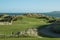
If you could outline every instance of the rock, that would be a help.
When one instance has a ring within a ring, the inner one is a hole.
[[[33,28],[31,28],[24,31],[21,31],[20,34],[20,36],[32,36],[30,37],[34,36],[38,36],[37,31],[37,29]]]
[[[35,28],[30,28],[23,31],[17,32],[12,32],[12,36],[15,37],[38,37],[37,29]]]

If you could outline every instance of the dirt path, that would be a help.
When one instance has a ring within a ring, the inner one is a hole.
[[[60,34],[59,34],[52,32],[50,28],[53,26],[54,26],[56,25],[51,25],[49,26],[44,28],[40,30],[40,34],[41,33],[45,35],[51,36],[56,38],[60,38]]]

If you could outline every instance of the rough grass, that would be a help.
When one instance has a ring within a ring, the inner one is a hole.
[[[49,22],[48,24],[46,19],[39,19],[26,17],[22,17],[24,18],[22,20],[18,20],[14,22],[13,21],[13,25],[0,25],[0,34],[10,35],[12,31],[13,32],[22,31],[28,28],[36,28],[36,27],[49,24]],[[44,40],[46,39],[44,37],[44,39],[40,38],[42,39],[38,38],[31,38],[27,37],[25,38],[0,38],[2,40]],[[51,40],[52,39],[47,39],[45,40]],[[54,38],[53,40],[55,40]]]
[[[3,40],[60,40],[60,38],[3,38],[5,39],[0,39]]]
[[[47,24],[45,19],[38,19],[25,17],[21,20],[19,20],[15,22],[13,22],[13,25],[0,25],[0,34],[11,34],[11,32],[18,31],[22,31],[28,28],[33,28],[34,26],[34,28],[39,26]]]

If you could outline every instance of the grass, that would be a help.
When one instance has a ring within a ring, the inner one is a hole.
[[[0,39],[3,40],[60,40],[60,38],[3,38],[5,39]]]
[[[18,20],[14,22],[13,21],[13,25],[0,25],[0,34],[10,35],[12,33],[10,32],[22,31],[27,29],[28,28],[33,28],[40,27],[44,25],[48,25],[49,23],[48,24],[46,19],[39,19],[26,17],[22,17],[24,18],[22,20]],[[36,38],[24,37],[26,38],[22,37],[20,38],[0,38],[0,40],[59,40],[59,37],[58,39],[52,38]]]
[[[19,20],[15,22],[13,22],[13,25],[0,25],[0,34],[11,34],[11,32],[18,31],[22,31],[28,28],[33,28],[34,26],[34,28],[39,26],[47,24],[46,21],[44,23],[43,19],[40,19],[32,18],[25,17],[21,20]]]

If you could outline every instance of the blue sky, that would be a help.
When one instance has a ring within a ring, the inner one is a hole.
[[[60,11],[60,0],[0,0],[0,12],[7,12],[11,13],[12,11],[12,13],[21,12],[45,12],[56,11]]]

